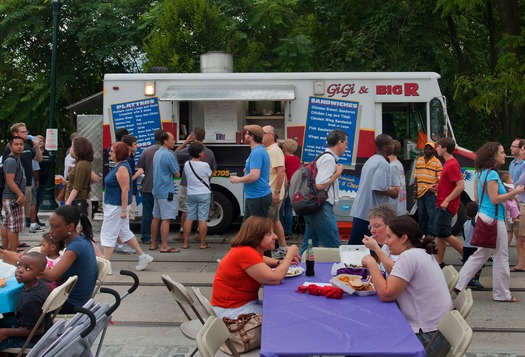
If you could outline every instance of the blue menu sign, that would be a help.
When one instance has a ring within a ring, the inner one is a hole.
[[[354,162],[355,157],[354,152],[354,147],[356,136],[359,103],[357,102],[332,99],[317,97],[310,97],[309,101],[302,157],[302,162],[309,162],[314,159],[327,148],[326,139],[329,132],[336,129],[340,129],[347,133],[348,137],[348,148],[344,155],[340,158],[339,163],[345,165],[351,166]]]
[[[137,138],[138,147],[135,159],[137,161],[143,150],[151,145],[155,144],[154,135],[155,130],[162,129],[160,115],[158,98],[149,98],[141,100],[116,104],[111,105],[111,109],[113,122],[113,133],[116,129],[124,127],[133,135]]]

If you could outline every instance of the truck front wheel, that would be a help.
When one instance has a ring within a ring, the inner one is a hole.
[[[225,233],[230,226],[234,218],[234,209],[233,205],[227,197],[227,196],[220,192],[214,190],[213,194],[216,206],[217,206],[217,214],[212,220],[208,221],[208,235],[216,235]]]

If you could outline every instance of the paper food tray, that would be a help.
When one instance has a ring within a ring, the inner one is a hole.
[[[341,262],[349,266],[361,267],[362,265],[361,261],[363,257],[370,254],[370,250],[363,245],[341,245],[339,248],[340,258]]]
[[[360,296],[364,296],[373,295],[376,293],[375,289],[373,290],[365,290],[357,291],[355,290],[347,284],[337,279],[344,276],[353,277],[360,280],[361,280],[361,276],[356,275],[344,274],[339,274],[331,279],[330,282],[333,285],[340,288],[345,292],[349,294],[354,294]]]

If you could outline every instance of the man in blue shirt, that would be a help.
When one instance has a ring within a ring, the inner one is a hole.
[[[160,138],[161,146],[155,154],[153,160],[153,187],[152,192],[154,199],[153,218],[151,226],[151,237],[156,237],[158,232],[159,223],[160,223],[161,243],[160,253],[174,253],[181,251],[168,245],[169,228],[171,219],[175,219],[177,215],[177,201],[175,195],[175,188],[173,182],[173,177],[180,177],[179,166],[173,150],[175,144],[175,140],[173,134],[165,131]],[[152,239],[150,249],[153,250],[157,249],[157,243],[155,239]]]
[[[251,149],[251,153],[246,161],[244,176],[230,176],[230,182],[235,184],[240,183],[244,183],[244,191],[245,201],[243,222],[251,216],[260,216],[267,217],[269,209],[272,203],[272,192],[269,184],[270,172],[270,158],[266,150],[262,144],[262,139],[264,135],[263,129],[258,125],[245,125],[245,142],[249,144]]]

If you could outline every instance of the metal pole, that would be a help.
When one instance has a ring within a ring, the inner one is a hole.
[[[56,87],[57,49],[57,43],[59,24],[61,1],[57,0],[52,0],[53,18],[52,52],[51,69],[50,101],[49,121],[48,128],[56,128],[55,117]],[[55,186],[54,180],[56,164],[56,151],[50,151],[50,171],[48,181],[46,187],[44,199],[40,208],[42,210],[53,210],[58,207],[58,206],[55,200],[55,196],[54,192]]]

